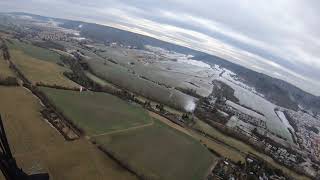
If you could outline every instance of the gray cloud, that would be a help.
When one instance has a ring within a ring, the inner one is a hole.
[[[125,1],[105,0],[88,1],[84,0],[57,0],[53,1],[47,0],[6,0],[0,2],[0,11],[23,11],[43,15],[81,20],[108,25],[144,34],[213,54],[226,58],[231,61],[292,83],[305,90],[320,95],[320,25],[318,8],[320,4],[317,0],[304,1],[296,0],[274,0],[264,1],[230,0],[219,1],[205,0],[200,1],[188,0],[163,0],[159,1],[145,0],[129,0]]]

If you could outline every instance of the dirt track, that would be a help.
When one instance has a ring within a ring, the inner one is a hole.
[[[101,136],[113,134],[127,131],[134,130],[147,127],[151,126],[155,123],[153,121],[150,123],[138,126],[132,127],[125,129],[117,130],[105,133],[95,135],[91,136],[92,138]]]

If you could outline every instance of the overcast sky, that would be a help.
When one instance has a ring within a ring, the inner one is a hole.
[[[284,79],[313,94],[320,95],[320,1],[316,0],[202,0],[130,0],[96,0],[92,1],[82,0],[0,0],[0,11],[18,11],[56,17],[87,21],[116,27],[155,37],[223,57],[231,61],[278,78]]]

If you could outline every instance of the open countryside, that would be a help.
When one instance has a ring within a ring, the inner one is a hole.
[[[140,27],[141,23],[136,23],[134,28],[127,28],[125,22],[118,28],[87,22],[16,12],[1,12],[1,9],[12,2],[0,2],[0,168],[0,179],[30,179],[39,178],[45,180],[53,179],[66,180],[80,179],[87,180],[103,179],[110,180],[223,180],[318,180],[320,174],[320,99],[316,92],[306,89],[310,84],[299,85],[300,74],[294,71],[298,76],[291,79],[269,65],[276,78],[267,72],[256,71],[264,61],[253,65],[256,55],[243,50],[251,61],[243,61],[236,48],[232,50],[232,57],[227,56],[229,45],[225,46],[224,41],[211,42],[211,36],[197,43],[202,38],[201,33],[188,44],[191,36],[189,26],[182,28],[154,28],[154,23],[144,21],[148,26]],[[163,11],[166,18],[175,18],[169,12]],[[74,8],[68,8],[66,13],[83,4],[80,0]],[[153,27],[148,33],[143,33],[143,29]],[[196,18],[190,21],[191,25],[202,18]],[[165,35],[156,35],[159,31],[167,31]],[[125,11],[141,10],[138,6]],[[86,5],[91,7],[99,3],[93,2]],[[189,21],[193,16],[189,15],[183,18]],[[210,47],[202,48],[208,40]],[[36,8],[39,4],[34,2],[29,2]],[[53,9],[56,2],[42,2],[52,4]],[[178,31],[171,37],[172,30]],[[149,6],[156,2],[151,2],[144,5]],[[64,0],[60,1],[64,4],[69,4]],[[123,6],[131,3],[123,2]],[[114,2],[109,2],[111,8]],[[230,38],[230,43],[236,42]],[[264,54],[260,53],[262,59]]]

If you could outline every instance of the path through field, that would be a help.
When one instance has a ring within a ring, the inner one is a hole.
[[[138,126],[132,127],[126,129],[122,129],[109,132],[95,135],[89,136],[93,138],[96,137],[107,135],[118,133],[127,131],[134,130],[147,127],[152,126],[154,123],[153,119],[151,123],[150,121],[150,123]]]

